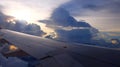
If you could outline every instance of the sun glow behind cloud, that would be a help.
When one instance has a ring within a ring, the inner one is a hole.
[[[53,0],[44,0],[46,1],[38,0],[9,0],[11,1],[7,0],[2,0],[4,1],[0,2],[0,5],[4,6],[4,13],[15,17],[18,19],[23,19],[27,20],[25,19],[30,20],[28,19],[34,20],[38,20],[45,19],[49,17],[51,13],[54,9],[55,8],[62,4],[63,3],[67,2],[68,1],[70,0],[58,0],[57,2]]]
[[[31,20],[31,16],[32,16],[30,11],[26,11],[22,10],[24,11],[19,11],[11,12],[11,16],[15,17],[15,19],[22,20],[30,21]]]
[[[21,20],[25,20],[29,23],[34,23],[40,25],[41,29],[47,33],[53,32],[53,29],[50,29],[48,28],[43,24],[39,22],[36,21],[40,20],[45,19],[49,17],[51,13],[54,9],[55,8],[64,3],[70,1],[68,0],[60,0],[56,1],[52,0],[44,0],[46,1],[40,0],[2,0],[4,1],[0,2],[0,5],[4,6],[4,10],[3,12],[7,15],[9,15],[15,17],[15,19]]]
[[[14,17],[14,19],[19,20],[24,20],[28,22],[29,23],[33,23],[39,19],[37,18],[41,18],[36,14],[36,12],[31,9],[25,8],[21,9],[16,9],[8,10],[10,11],[5,10],[5,14],[9,15]]]

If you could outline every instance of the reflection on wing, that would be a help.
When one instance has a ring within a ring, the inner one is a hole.
[[[72,44],[59,42],[43,38],[35,36],[25,34],[12,31],[3,29],[0,32],[0,34],[4,34],[5,35],[1,37],[12,43],[16,46],[22,50],[26,52],[32,56],[42,61],[41,62],[37,67],[120,67],[120,63],[119,65],[120,59],[120,51],[118,50],[107,48],[91,46],[89,46],[82,44]]]

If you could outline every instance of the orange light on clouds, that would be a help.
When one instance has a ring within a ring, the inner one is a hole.
[[[112,44],[119,44],[118,40],[114,39],[111,40]]]
[[[12,45],[10,45],[9,49],[12,51],[14,51],[18,49],[16,46]]]
[[[15,19],[13,18],[7,18],[6,20],[9,24],[10,22],[15,24]]]

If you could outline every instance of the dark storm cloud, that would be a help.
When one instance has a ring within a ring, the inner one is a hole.
[[[92,37],[92,35],[89,29],[78,29],[66,31],[66,30],[59,29],[57,30],[56,31],[58,35],[58,38],[57,39],[62,41],[75,42],[85,43],[86,42],[90,42],[90,41]]]
[[[38,25],[33,23],[31,24],[27,24],[27,22],[25,21],[18,20],[14,22],[16,22],[14,25],[14,30],[17,31],[29,34],[39,36],[41,36],[45,34],[41,29],[39,25],[38,27]]]
[[[87,26],[91,27],[90,26],[88,23],[84,22],[78,23],[78,21],[72,16],[78,16],[78,17],[90,15],[91,16],[96,16],[94,17],[99,16],[101,16],[101,14],[103,18],[103,15],[108,17],[116,17],[118,18],[120,14],[120,10],[119,8],[120,4],[120,0],[72,0],[68,2],[59,6],[59,7],[55,9],[51,15],[50,20],[42,20],[40,21],[49,24],[46,26],[50,27],[52,24],[60,26],[64,26],[67,27],[65,26],[80,27],[89,27]],[[94,12],[96,12],[98,13],[94,15]]]
[[[83,43],[92,44],[90,45],[95,44],[100,46],[100,45],[104,46],[102,45],[106,44],[105,40],[100,37],[99,35],[99,31],[95,28],[91,26],[91,25],[86,22],[80,21],[80,22],[76,20],[73,16],[81,16],[85,15],[85,14],[88,10],[88,12],[91,11],[100,13],[99,12],[99,11],[103,11],[104,10],[108,12],[115,13],[118,11],[115,7],[116,7],[120,4],[117,5],[112,2],[111,1],[109,2],[106,0],[107,1],[99,0],[71,0],[70,2],[63,4],[54,10],[49,20],[43,20],[40,22],[46,23],[47,28],[48,27],[55,26],[70,27],[68,26],[75,28],[73,27],[77,27],[76,29],[68,30],[67,30],[60,28],[54,28],[56,33],[57,33],[57,38],[55,39],[61,41],[74,42]],[[110,3],[112,3],[111,6],[105,6],[106,4],[110,5]],[[114,4],[114,8],[113,9],[109,9],[111,8],[113,4]],[[78,27],[83,27],[83,29],[79,29]],[[48,38],[51,36],[46,37]],[[87,26],[87,30],[86,28]]]
[[[56,25],[54,26],[58,25],[56,26],[69,27],[67,26],[76,27],[91,27],[89,24],[83,21],[78,21],[73,17],[69,14],[69,12],[62,8],[56,8],[51,15],[50,20],[40,20],[40,22],[46,23],[48,27],[51,25]]]
[[[74,17],[70,15],[68,11],[63,8],[59,7],[55,9],[51,15],[50,19],[48,20],[41,20],[39,21],[45,23],[47,27],[49,27],[53,26],[57,27],[61,26],[63,28],[54,28],[55,32],[56,32],[58,37],[57,36],[56,40],[65,41],[72,42],[87,43],[91,41],[93,37],[96,37],[98,32],[99,32],[98,30],[94,28],[89,24],[87,22],[81,21],[77,21]],[[70,27],[74,29],[68,30],[62,29],[67,27]]]
[[[19,20],[9,21],[10,22],[6,21],[11,18],[11,19],[14,17],[6,15],[0,11],[0,27],[6,29],[8,29],[16,31],[25,33],[33,35],[42,36],[40,35],[46,34],[41,30],[40,26],[39,26],[35,24],[28,24],[26,23],[28,22]],[[13,23],[14,22],[16,23]]]
[[[61,5],[60,7],[61,7],[68,10],[72,15],[76,16],[80,16],[81,15],[82,17],[83,13],[85,16],[84,12],[89,11],[100,11],[104,10],[111,13],[116,13],[114,14],[119,13],[120,13],[120,9],[119,8],[120,4],[120,0],[72,0],[66,3]]]
[[[2,11],[0,11],[0,27],[5,28],[5,27],[9,27],[9,23],[6,23],[7,18],[11,18],[11,16],[8,16],[2,13]],[[0,10],[1,10],[1,9],[0,8]]]

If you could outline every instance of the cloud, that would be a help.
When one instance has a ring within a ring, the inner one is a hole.
[[[63,8],[56,8],[51,15],[50,20],[40,20],[40,22],[46,23],[48,27],[53,26],[53,25],[56,26],[69,27],[67,26],[76,27],[90,27],[92,26],[87,23],[83,21],[78,21],[73,17],[70,15],[68,11]]]
[[[50,15],[52,12],[56,7],[60,7],[63,8],[69,12],[69,14],[76,18],[78,20],[82,18],[84,18],[82,19],[87,21],[85,22],[88,22],[93,26],[101,30],[107,31],[112,29],[108,29],[106,28],[111,28],[115,30],[118,29],[120,31],[118,28],[120,28],[119,26],[117,26],[117,29],[116,26],[117,25],[119,25],[120,23],[119,24],[120,18],[119,19],[120,15],[120,12],[119,14],[120,10],[119,8],[120,2],[120,0],[56,0],[58,1],[50,0],[43,0],[45,1],[37,0],[2,0],[0,3],[1,5],[5,6],[5,10],[4,12],[10,15],[12,15],[15,13],[13,12],[18,12],[22,10],[26,10],[32,13],[30,17],[31,17],[31,20],[36,20],[34,21],[41,19],[41,20],[46,18],[50,17]],[[113,25],[114,23],[117,24],[113,26],[114,27],[112,27],[108,25]],[[110,18],[111,20],[110,20],[106,18]],[[111,21],[112,19],[114,21]]]
[[[0,3],[1,5],[5,6],[5,13],[10,14],[8,15],[13,15],[11,13],[15,12],[18,11],[16,12],[23,10],[28,10],[33,13],[31,15],[32,18],[30,19],[35,20],[44,19],[48,17],[49,17],[49,16],[51,13],[53,9],[57,7],[63,3],[67,2],[68,1],[70,0],[58,0],[56,1],[52,0],[2,0]]]
[[[72,42],[87,43],[91,41],[93,37],[96,37],[98,32],[99,32],[99,31],[91,26],[91,25],[84,21],[78,21],[72,16],[71,16],[69,12],[63,8],[59,7],[55,9],[51,15],[51,17],[47,20],[41,20],[39,21],[45,23],[47,27],[54,28],[55,31],[57,35],[57,38],[55,38],[56,40],[65,41]],[[52,36],[47,36],[47,38],[50,37]]]
[[[10,18],[10,16],[4,15],[0,10],[0,25],[2,28],[7,27],[8,27],[9,23],[6,23],[7,18]]]
[[[0,11],[0,27],[6,29],[8,29],[16,31],[25,33],[33,35],[42,36],[44,34],[46,34],[41,30],[40,26],[39,26],[36,24],[27,24],[27,22],[26,21],[18,20],[12,20],[15,19],[11,16],[6,15]]]
[[[56,30],[57,34],[58,35],[57,40],[63,41],[74,42],[80,42],[81,43],[90,42],[90,41],[92,37],[92,35],[89,29],[77,29],[68,31],[60,29],[61,30]]]
[[[76,23],[70,23],[72,22],[76,22],[74,18],[73,17],[77,18],[75,19],[80,19],[80,17],[82,18],[87,21],[87,22],[92,24],[92,26],[94,26],[101,30],[106,30],[104,31],[112,30],[109,28],[118,29],[119,29],[119,23],[120,19],[119,21],[120,13],[118,12],[120,12],[119,8],[120,4],[120,1],[118,0],[92,0],[88,1],[90,0],[72,0],[68,2],[61,5],[56,9],[54,11],[52,14],[51,19],[52,19],[54,20],[50,21],[47,20],[43,22],[47,23],[48,21],[48,25],[46,26],[50,26],[52,24],[50,23],[58,25],[66,26],[70,25],[68,26],[79,26],[79,24],[78,23],[74,24]],[[61,10],[61,14],[59,11],[58,13],[58,10]],[[69,20],[66,20],[66,24],[64,20],[67,19]],[[63,15],[63,12],[65,13],[67,13]],[[63,11],[62,10],[63,8],[65,10]],[[88,19],[86,20],[86,18],[90,18]],[[51,26],[55,27],[53,25]],[[55,23],[53,22],[55,21]],[[55,17],[55,20],[54,19]]]
[[[68,11],[69,11],[70,15],[74,16],[75,18],[79,20],[80,19],[81,19],[85,20],[93,26],[97,28],[101,31],[120,31],[119,29],[120,27],[117,25],[120,25],[119,20],[120,22],[120,10],[119,8],[120,4],[120,0],[72,0],[70,1],[59,6],[59,7],[63,8]]]
[[[91,15],[91,12],[95,12],[100,13],[105,12],[111,14],[109,13],[115,14],[120,13],[120,9],[119,8],[120,4],[120,0],[108,0],[110,1],[106,0],[72,0],[66,3],[61,5],[60,7],[61,7],[68,10],[72,15],[77,16]]]

